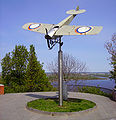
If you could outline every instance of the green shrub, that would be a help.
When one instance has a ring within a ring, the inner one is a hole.
[[[0,84],[4,84],[4,82],[0,77]]]
[[[109,94],[104,92],[99,89],[101,88],[94,87],[90,87],[86,86],[81,88],[79,86],[78,89],[79,92],[88,93],[100,95],[112,98],[112,94]]]
[[[13,86],[5,86],[4,91],[6,93],[13,93],[26,92],[26,87],[22,85],[21,86],[17,85],[15,87]]]
[[[12,83],[11,82],[9,86],[6,86],[6,84],[4,90],[5,92],[6,93],[17,93],[30,92],[34,92],[47,91],[56,91],[56,88],[52,88],[54,87],[52,85],[49,85],[48,87],[45,85],[41,88],[39,84],[36,84],[32,86],[31,91],[28,85],[19,85],[13,82]]]

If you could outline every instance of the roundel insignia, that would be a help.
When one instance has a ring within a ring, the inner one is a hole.
[[[41,24],[30,24],[28,27],[29,30],[31,30],[39,28]]]
[[[75,32],[79,34],[84,34],[85,32],[85,34],[91,30],[93,28],[91,27],[86,27],[82,26],[84,27],[79,27],[75,29]]]

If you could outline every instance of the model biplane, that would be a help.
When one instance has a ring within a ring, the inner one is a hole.
[[[45,34],[45,39],[47,39],[48,47],[49,49],[53,49],[51,48],[57,43],[58,43],[59,38],[60,38],[64,35],[93,35],[97,34],[102,30],[102,26],[81,26],[69,25],[76,15],[80,14],[85,12],[87,10],[81,9],[83,10],[79,10],[78,6],[76,10],[70,10],[65,13],[70,14],[70,16],[69,16],[65,19],[59,23],[57,24],[52,24],[36,23],[28,23],[23,26],[23,29],[29,30],[35,32],[37,32]]]

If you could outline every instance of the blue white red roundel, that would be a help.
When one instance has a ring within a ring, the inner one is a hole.
[[[86,27],[82,26],[84,27],[79,27],[76,29],[75,30],[76,33],[80,33],[80,34],[88,32],[93,28],[91,27],[84,26]]]
[[[30,30],[39,28],[41,24],[30,24],[28,28]]]

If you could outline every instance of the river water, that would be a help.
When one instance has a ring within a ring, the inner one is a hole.
[[[107,78],[104,80],[100,79],[96,80],[73,80],[67,81],[67,85],[79,85],[92,86],[97,86],[110,89],[113,89],[116,84],[115,85],[115,81]],[[58,84],[58,82],[53,82],[52,84],[55,86],[59,85]]]

